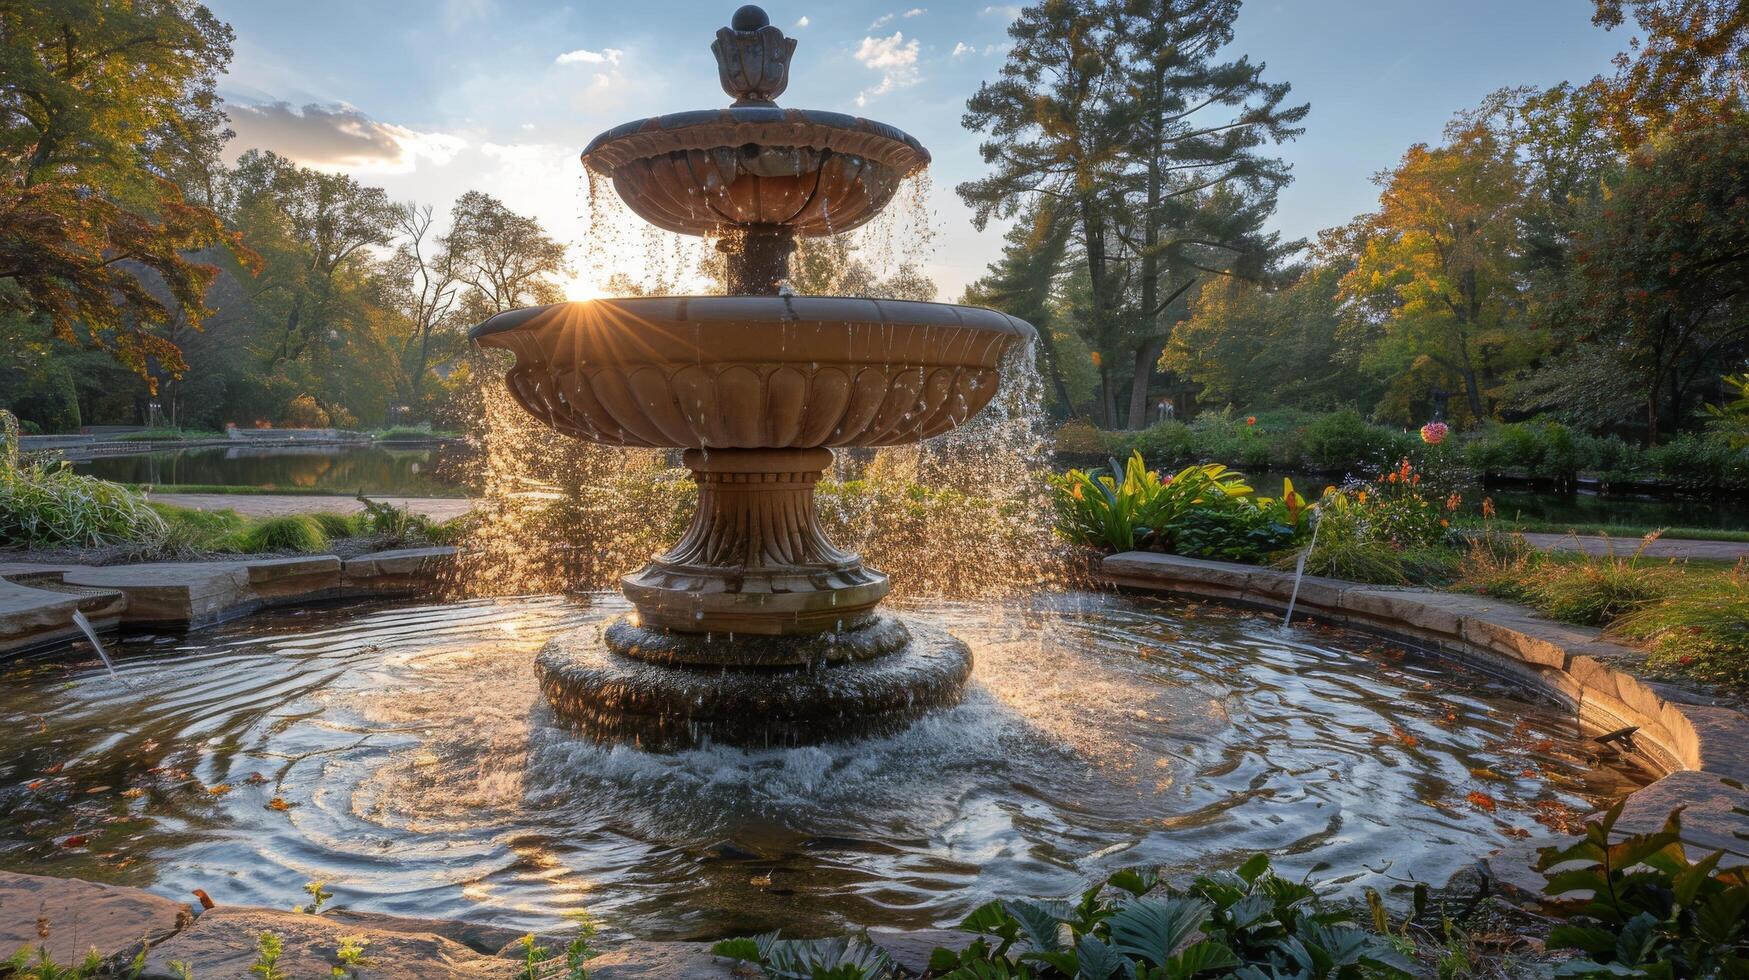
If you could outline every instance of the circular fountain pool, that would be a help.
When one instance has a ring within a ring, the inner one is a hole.
[[[781,750],[702,749],[666,756],[588,742],[555,721],[531,670],[536,651],[556,633],[627,612],[618,595],[324,609],[266,615],[184,639],[136,639],[122,646],[119,681],[94,664],[13,669],[0,694],[0,868],[144,885],[177,896],[201,887],[221,903],[289,905],[318,877],[350,907],[547,928],[565,911],[588,907],[608,929],[648,938],[716,937],[781,927],[793,934],[950,923],[992,895],[1061,895],[1120,865],[1211,868],[1265,849],[1290,873],[1313,871],[1350,891],[1414,878],[1435,883],[1512,838],[1553,836],[1551,826],[1632,789],[1642,777],[1601,763],[1568,714],[1475,675],[1358,634],[1294,627],[1245,611],[1108,595],[1056,594],[1021,603],[895,604],[914,621],[950,629],[976,653],[965,701],[886,739]]]

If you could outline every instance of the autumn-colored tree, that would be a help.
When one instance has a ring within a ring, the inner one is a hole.
[[[217,270],[184,254],[222,243],[247,262],[253,259],[207,206],[190,203],[173,178],[212,165],[223,137],[214,84],[230,57],[231,30],[202,6],[187,0],[48,0],[42,3],[0,5],[0,314],[46,318],[61,341],[108,351],[152,385],[152,362],[177,375],[185,366],[181,352],[160,330],[175,321],[196,328],[207,311],[203,298]],[[160,284],[156,294],[138,276],[148,269]]]
[[[1453,386],[1462,392],[1469,419],[1483,419],[1492,414],[1488,389],[1502,371],[1528,362],[1539,342],[1527,335],[1519,277],[1522,177],[1513,153],[1486,124],[1461,120],[1448,131],[1446,146],[1412,146],[1397,169],[1376,178],[1383,188],[1379,210],[1363,219],[1364,236],[1355,265],[1342,279],[1341,298],[1378,333],[1378,342],[1362,362],[1381,375],[1394,378],[1394,394],[1405,406],[1413,391]]]
[[[1635,153],[1618,188],[1594,207],[1575,244],[1576,261],[1561,305],[1584,341],[1619,352],[1617,360],[1632,372],[1643,392],[1648,441],[1656,444],[1670,422],[1681,420],[1694,382],[1739,368],[1749,350],[1749,199],[1744,180],[1749,171],[1749,116],[1733,113],[1707,119],[1685,116]]]
[[[1625,24],[1630,17],[1641,34],[1633,39],[1630,50],[1615,57],[1616,73],[1606,86],[1608,117],[1623,144],[1631,149],[1643,144],[1684,114],[1693,113],[1702,117],[1749,108],[1749,5],[1743,0],[1595,0],[1594,23],[1612,30]]]

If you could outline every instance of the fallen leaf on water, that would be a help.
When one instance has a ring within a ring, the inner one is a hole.
[[[1409,748],[1415,748],[1419,743],[1418,738],[1399,726],[1393,724],[1392,728],[1393,734],[1398,742]]]
[[[230,784],[222,783],[207,787],[206,792],[210,795],[217,797],[222,796],[229,793],[232,788]]]
[[[84,791],[88,794],[96,794],[110,791],[114,788],[105,784],[100,786],[92,787]]]
[[[46,781],[41,779],[34,780],[26,784],[27,788],[32,791],[39,790],[44,785]]]
[[[138,787],[134,787],[123,791],[121,795],[125,798],[132,799],[143,797],[147,791],[143,788]]]
[[[1479,791],[1472,791],[1466,798],[1470,804],[1483,811],[1491,813],[1497,809],[1497,804],[1493,797]]]
[[[279,797],[274,797],[266,804],[266,808],[277,811],[286,811],[297,805]]]
[[[250,785],[261,785],[269,782],[269,778],[260,772],[255,772],[244,780],[245,784]]]
[[[60,842],[60,846],[66,848],[81,848],[85,846],[87,842],[87,838],[82,835],[73,835],[64,839]]]
[[[57,763],[40,770],[44,774],[54,774],[60,772],[64,767],[65,763]]]
[[[1498,781],[1504,781],[1508,778],[1485,767],[1483,768],[1474,768],[1470,770],[1471,775],[1477,778]]]

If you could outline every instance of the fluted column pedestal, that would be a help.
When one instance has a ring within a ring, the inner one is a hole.
[[[676,545],[637,572],[622,579],[622,591],[638,610],[639,625],[694,633],[801,634],[850,629],[865,623],[871,610],[889,590],[886,575],[863,566],[858,555],[834,547],[820,529],[815,508],[815,485],[833,458],[825,448],[787,449],[688,450],[683,458],[699,487],[698,506],[688,531]]]

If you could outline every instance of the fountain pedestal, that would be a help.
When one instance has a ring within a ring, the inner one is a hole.
[[[838,631],[861,624],[890,587],[884,574],[864,567],[858,555],[835,548],[820,530],[815,507],[815,484],[833,459],[830,449],[814,448],[687,450],[683,458],[700,490],[692,524],[679,542],[639,571],[622,579],[622,591],[638,609],[641,625],[691,632],[779,635]]]

